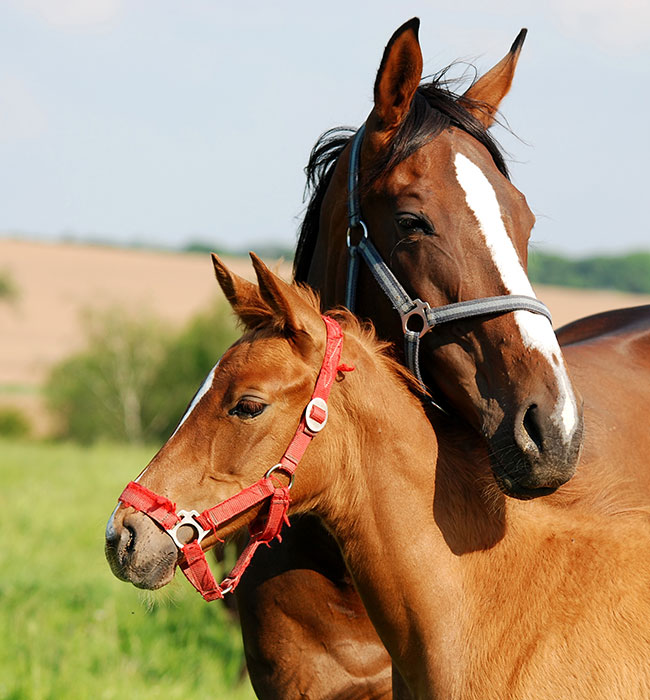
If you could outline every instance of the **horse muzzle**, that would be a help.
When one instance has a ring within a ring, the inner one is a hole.
[[[557,423],[535,405],[531,405],[520,411],[516,417],[513,425],[502,424],[492,437],[488,437],[492,469],[498,485],[504,493],[515,498],[526,499],[547,495],[561,486],[572,478],[576,471],[582,444],[583,425],[582,413],[572,432],[568,435],[558,428]]]
[[[118,579],[128,582],[139,588],[153,590],[160,588],[170,582],[173,577],[179,554],[179,550],[171,537],[164,532],[147,516],[130,508],[118,507],[108,522],[106,530],[105,551],[106,557],[113,573]]]

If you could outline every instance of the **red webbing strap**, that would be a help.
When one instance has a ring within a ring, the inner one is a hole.
[[[320,424],[327,418],[327,412],[317,405],[312,405],[313,399],[320,399],[327,402],[331,389],[338,372],[343,340],[343,331],[338,322],[327,316],[322,316],[327,332],[327,342],[323,361],[310,403],[302,417],[295,435],[285,452],[280,462],[287,473],[293,474],[307,447],[315,435],[307,426],[307,409],[310,413],[310,417]],[[346,366],[341,368],[344,372],[352,368]]]
[[[281,538],[280,532],[284,524],[290,526],[287,514],[291,500],[290,498],[289,487],[278,487],[275,490],[270,501],[269,510],[265,517],[256,519],[249,527],[251,538],[256,541],[267,544],[277,537],[280,542]],[[261,530],[257,530],[259,526],[263,526]]]
[[[274,493],[276,486],[270,478],[264,478],[211,508],[204,510],[196,519],[205,530],[217,530],[221,525],[251,508],[270,496]]]
[[[179,566],[188,580],[203,597],[207,601],[223,598],[222,590],[226,587],[217,583],[210,569],[204,552],[199,542],[195,540],[184,546],[181,551],[184,555],[184,559]]]
[[[287,513],[290,502],[289,491],[288,487],[279,487],[273,491],[265,526],[262,531],[256,534],[251,533],[252,539],[240,555],[229,575],[221,584],[217,583],[210,569],[201,545],[195,540],[181,549],[184,559],[179,566],[188,580],[202,596],[207,601],[223,598],[224,591],[229,592],[235,589],[259,545],[269,543],[276,537],[281,540],[279,533],[283,525],[288,523]],[[270,481],[269,478],[262,481]]]
[[[226,579],[224,579],[221,585],[221,590],[233,591],[238,585],[243,574],[249,565],[257,549],[263,543],[259,540],[251,539],[240,555],[235,565]]]
[[[167,530],[172,528],[180,520],[176,513],[176,505],[168,499],[153,492],[136,482],[130,482],[123,491],[118,500],[127,506],[131,506],[137,510],[143,512]]]

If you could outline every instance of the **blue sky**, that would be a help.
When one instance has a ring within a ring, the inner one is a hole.
[[[513,88],[502,110],[517,138],[497,127],[496,135],[509,154],[513,179],[539,219],[533,235],[533,246],[576,254],[649,248],[650,156],[650,2],[642,0],[566,0],[433,3],[420,1],[238,2],[188,0],[0,0],[0,232],[32,234],[51,239],[68,233],[82,237],[176,245],[198,239],[226,246],[292,245],[303,208],[304,166],[313,143],[324,130],[340,124],[359,125],[370,111],[373,81],[385,44],[396,27],[413,15],[419,16],[426,73],[432,73],[457,58],[473,61],[483,72],[503,56],[522,25],[530,29]]]

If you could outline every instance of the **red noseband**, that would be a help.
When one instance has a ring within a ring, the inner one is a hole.
[[[304,411],[296,432],[280,461],[268,470],[262,479],[204,512],[177,510],[176,505],[168,499],[158,495],[136,482],[130,482],[119,498],[120,502],[148,515],[169,534],[183,555],[179,566],[187,578],[206,600],[214,600],[235,589],[260,544],[268,544],[276,538],[281,541],[281,529],[285,523],[289,525],[287,514],[290,502],[289,492],[297,466],[311,440],[326,425],[328,414],[327,400],[338,371],[349,371],[354,368],[339,364],[344,334],[338,322],[328,316],[322,316],[326,326],[327,338],[325,354],[312,397]],[[250,541],[240,556],[229,576],[220,584],[216,582],[209,568],[201,542],[209,534],[216,533],[220,526],[269,498],[269,509],[265,516],[256,518],[249,527]],[[189,525],[196,531],[196,538],[184,546],[177,538],[178,529],[183,525]],[[290,478],[289,486],[278,486],[271,477],[275,470],[285,472]]]

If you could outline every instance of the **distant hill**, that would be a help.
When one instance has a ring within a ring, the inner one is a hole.
[[[588,289],[609,289],[641,294],[650,294],[650,252],[638,252],[615,256],[596,256],[577,259],[570,259],[559,254],[536,252],[532,252],[529,257],[529,276],[532,283]]]

